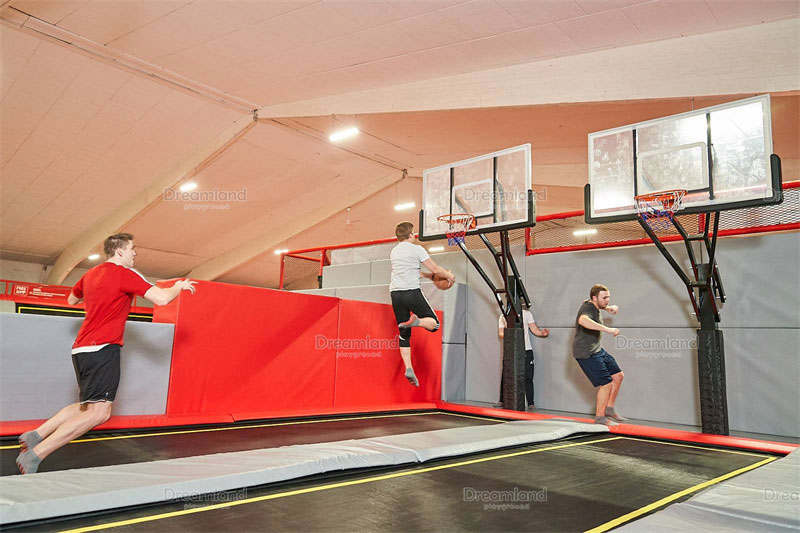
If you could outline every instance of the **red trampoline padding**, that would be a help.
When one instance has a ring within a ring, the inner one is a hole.
[[[609,427],[612,433],[631,436],[636,436],[710,445],[744,449],[769,453],[786,454],[791,453],[800,445],[758,440],[738,437],[708,434],[628,424]]]
[[[610,426],[609,431],[615,434],[684,442],[745,449],[770,453],[787,454],[795,450],[800,445],[781,443],[736,437],[715,435],[629,424],[622,424],[615,426]],[[590,423],[594,420],[586,418],[555,416],[498,409],[486,408],[441,402],[436,402],[438,408],[445,410],[469,414],[500,417],[512,419],[545,419],[552,418],[567,419]]]
[[[420,383],[419,387],[411,386],[405,377],[405,368],[400,356],[396,320],[390,305],[346,300],[340,300],[339,341],[336,357],[336,374],[334,406],[344,408],[408,402],[437,400],[441,398],[441,375],[442,331],[430,332],[420,327],[413,328],[411,343],[412,364]],[[442,313],[438,312],[439,319],[442,320]]]
[[[45,420],[21,420],[17,421],[4,421],[0,422],[0,435],[4,436],[13,435],[19,435],[27,431],[38,428]]]
[[[333,378],[335,370],[335,348],[320,347],[315,343],[316,337],[336,338],[340,300],[335,298],[211,282],[198,281],[196,294],[182,292],[178,303],[166,415],[222,414],[274,410],[330,407],[333,403]]]

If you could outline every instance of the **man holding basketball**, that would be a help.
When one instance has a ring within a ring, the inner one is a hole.
[[[590,290],[590,299],[583,302],[576,317],[576,330],[573,345],[573,355],[592,384],[597,390],[595,422],[602,424],[613,424],[627,420],[615,412],[614,404],[624,375],[613,357],[600,347],[600,338],[601,332],[611,333],[615,338],[619,333],[619,329],[605,326],[600,311],[603,310],[613,315],[618,313],[617,305],[609,305],[610,293],[607,287],[597,283]]]
[[[448,281],[447,288],[455,282],[455,275],[438,266],[429,256],[425,248],[414,242],[413,224],[409,222],[398,223],[395,230],[399,243],[392,250],[390,256],[392,268],[390,287],[390,295],[399,331],[400,354],[405,365],[405,378],[414,386],[420,386],[414,371],[411,360],[410,340],[413,327],[421,327],[429,331],[439,330],[440,323],[433,309],[423,294],[420,287],[420,276],[430,279],[444,279]],[[430,272],[420,272],[420,265],[425,266]]]
[[[79,401],[64,408],[36,429],[22,434],[19,438],[21,452],[16,460],[20,473],[27,474],[37,472],[40,462],[51,453],[109,419],[120,378],[120,350],[123,344],[124,329],[134,296],[142,296],[158,305],[166,305],[183,290],[195,291],[193,280],[179,280],[168,288],[155,287],[133,268],[136,253],[131,233],[119,233],[108,237],[104,242],[104,251],[108,258],[106,262],[91,269],[76,283],[68,297],[68,303],[73,306],[85,300],[86,315],[72,349],[72,359],[80,391]]]

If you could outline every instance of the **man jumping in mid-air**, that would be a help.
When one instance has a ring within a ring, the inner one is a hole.
[[[79,402],[66,406],[36,429],[19,435],[20,453],[16,460],[19,471],[25,475],[37,472],[40,462],[56,450],[109,419],[120,379],[120,354],[125,326],[134,295],[144,297],[157,305],[165,305],[171,301],[183,290],[195,292],[194,281],[180,280],[168,288],[155,287],[133,268],[136,253],[132,234],[120,233],[108,237],[104,242],[104,250],[108,258],[106,262],[91,269],[76,283],[68,297],[68,303],[73,306],[85,300],[86,315],[72,349],[72,359],[80,391]]]
[[[430,331],[438,331],[440,324],[437,316],[420,289],[420,275],[431,280],[434,274],[449,280],[450,286],[455,282],[455,275],[438,266],[429,256],[424,247],[414,243],[413,223],[409,222],[402,222],[396,225],[396,233],[399,243],[392,250],[390,256],[392,266],[390,292],[392,304],[399,330],[400,353],[406,369],[405,376],[412,385],[419,386],[418,380],[414,372],[411,360],[410,340],[412,327],[422,327]],[[424,265],[431,273],[420,272],[420,265]]]

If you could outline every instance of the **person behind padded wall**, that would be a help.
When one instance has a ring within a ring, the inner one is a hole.
[[[72,348],[72,359],[80,391],[79,402],[66,406],[36,429],[19,436],[20,453],[15,462],[23,475],[37,472],[40,462],[53,452],[109,419],[120,378],[120,351],[123,344],[124,329],[134,296],[142,296],[157,305],[167,305],[183,290],[195,292],[194,281],[178,280],[169,288],[154,286],[133,268],[136,252],[132,234],[120,233],[108,237],[104,242],[104,251],[108,258],[106,262],[91,269],[76,283],[68,297],[68,303],[72,306],[84,301],[86,314]]]
[[[548,328],[539,328],[536,323],[533,312],[530,308],[522,307],[522,319],[523,327],[525,332],[524,336],[526,357],[525,362],[525,392],[528,406],[527,411],[533,411],[536,409],[534,399],[534,354],[529,332],[535,336],[541,338],[545,338],[549,336],[550,332]],[[506,317],[500,315],[498,323],[498,335],[503,340],[507,322]],[[502,407],[503,386],[501,376],[500,398],[500,402],[492,406],[496,407]],[[502,351],[501,353],[501,370],[502,368]]]
[[[439,330],[440,323],[433,309],[423,294],[420,287],[420,276],[430,279],[435,275],[448,279],[451,286],[455,281],[455,276],[435,263],[422,246],[414,242],[414,226],[410,221],[397,224],[395,232],[399,242],[392,250],[390,256],[392,269],[391,274],[390,293],[393,310],[398,324],[400,352],[405,368],[405,377],[413,386],[419,386],[419,382],[413,370],[410,345],[411,332],[414,327],[421,327],[429,331]],[[421,272],[420,265],[424,266],[431,272]]]

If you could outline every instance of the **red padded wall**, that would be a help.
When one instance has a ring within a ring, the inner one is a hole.
[[[201,413],[205,414],[249,412],[321,407],[331,407],[333,400],[333,377],[335,369],[335,349],[316,349],[315,338],[318,334],[335,339],[337,332],[339,299],[212,282],[198,281],[195,295],[183,291],[177,303],[176,322],[167,410],[168,417]]]
[[[335,407],[353,407],[400,402],[438,400],[441,396],[442,331],[430,332],[418,327],[413,329],[411,344],[412,362],[421,387],[412,387],[404,377],[404,366],[401,359],[396,339],[398,331],[391,305],[345,300],[340,300],[339,339],[342,343],[336,357]],[[390,347],[362,347],[358,344],[368,339],[375,344],[390,345]],[[440,322],[443,316],[439,313]]]

